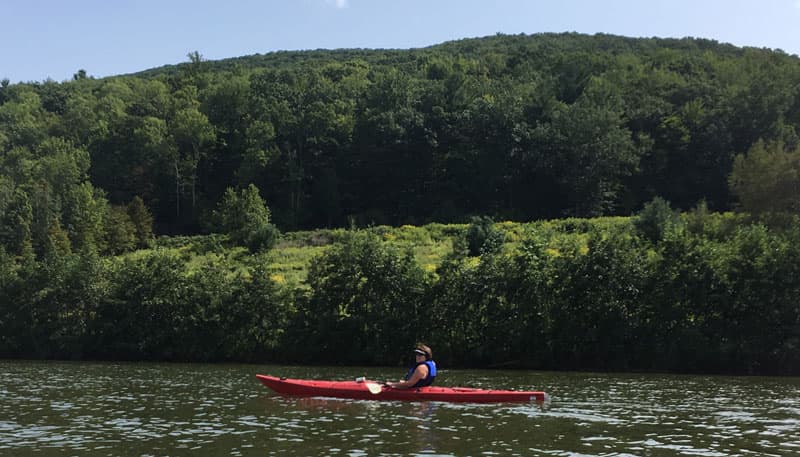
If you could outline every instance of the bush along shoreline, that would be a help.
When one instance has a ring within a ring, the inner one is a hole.
[[[373,365],[397,365],[417,339],[429,342],[444,367],[500,367],[557,370],[648,371],[695,373],[766,374],[800,375],[800,223],[795,216],[772,225],[741,214],[714,214],[701,208],[681,215],[653,203],[637,216],[626,218],[567,219],[523,224],[475,218],[471,224],[388,227],[283,234],[273,250],[255,253],[231,245],[227,236],[199,237],[159,241],[155,247],[109,258],[80,252],[34,258],[10,255],[0,248],[0,357],[93,360],[124,360]],[[286,278],[301,269],[295,280]]]

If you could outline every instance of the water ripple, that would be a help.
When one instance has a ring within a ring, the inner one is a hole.
[[[276,455],[409,455],[432,456],[485,455],[629,456],[656,455],[739,456],[800,454],[800,381],[796,378],[743,378],[642,375],[604,375],[566,373],[443,371],[443,384],[519,389],[541,388],[552,394],[549,404],[492,405],[355,401],[313,398],[286,398],[274,395],[255,381],[253,374],[266,371],[296,377],[345,379],[366,375],[375,380],[396,376],[395,370],[201,365],[0,362],[0,456],[53,455],[110,456],[217,455],[253,456]]]

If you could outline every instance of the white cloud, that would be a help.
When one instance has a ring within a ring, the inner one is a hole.
[[[795,2],[795,6],[799,11],[800,9],[800,0],[796,0]]]
[[[326,3],[330,5],[334,6],[338,9],[343,9],[348,7],[348,0],[326,0]],[[800,2],[800,0],[796,1]]]

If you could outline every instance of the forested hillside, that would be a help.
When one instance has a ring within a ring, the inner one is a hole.
[[[800,58],[765,49],[743,49],[706,40],[634,39],[603,35],[545,34],[466,39],[421,49],[281,52],[211,62],[192,52],[187,63],[97,80],[80,69],[71,82],[0,83],[0,357],[392,364],[419,338],[432,344],[444,365],[513,366],[547,369],[600,369],[799,374],[800,362]]]
[[[226,189],[255,185],[272,211],[273,221],[283,230],[335,226],[465,221],[469,215],[488,214],[500,219],[526,220],[571,216],[627,215],[657,195],[686,211],[704,199],[712,210],[728,210],[735,204],[726,183],[736,154],[745,153],[757,140],[782,141],[791,149],[797,144],[800,119],[800,59],[772,50],[744,49],[705,40],[634,39],[604,35],[544,34],[467,39],[421,49],[282,52],[209,62],[194,52],[186,64],[149,70],[140,74],[95,80],[78,71],[75,81],[9,85],[0,88],[0,145],[5,189],[35,179],[23,164],[38,160],[67,161],[56,168],[72,168],[71,178],[80,182],[81,174],[114,205],[129,204],[137,195],[153,213],[158,234],[191,234],[211,230],[205,223]],[[57,185],[50,190],[64,197]]]

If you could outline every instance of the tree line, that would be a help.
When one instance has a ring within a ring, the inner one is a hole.
[[[604,35],[540,34],[462,40],[422,49],[386,51],[357,50],[274,53],[208,63],[195,51],[187,63],[132,75],[94,80],[84,71],[76,73],[74,81],[0,85],[0,143],[4,169],[16,174],[6,187],[18,187],[26,178],[18,168],[43,156],[56,156],[74,171],[58,179],[74,179],[82,172],[110,204],[120,206],[140,197],[153,214],[157,233],[165,234],[207,233],[211,214],[227,188],[257,187],[271,210],[274,223],[283,230],[389,224],[466,221],[472,215],[487,214],[506,221],[630,214],[658,195],[686,211],[703,199],[712,210],[727,211],[735,205],[727,181],[737,154],[745,154],[757,141],[780,142],[790,151],[798,145],[800,59],[778,51],[735,47],[706,40],[634,39]]]
[[[454,237],[454,250],[436,271],[423,268],[410,252],[385,241],[378,228],[348,231],[311,263],[305,288],[272,281],[262,256],[248,256],[242,261],[218,260],[193,269],[176,253],[158,248],[136,256],[101,257],[73,255],[49,258],[34,268],[15,264],[5,253],[0,258],[0,357],[183,361],[230,361],[392,365],[403,363],[407,348],[422,338],[433,346],[441,366],[506,367],[797,375],[800,371],[800,307],[800,220],[783,228],[771,228],[744,215],[710,213],[702,206],[682,216],[658,199],[633,218],[566,219],[532,224],[515,240],[517,248],[509,249],[509,232],[481,217],[468,226],[437,226]]]

